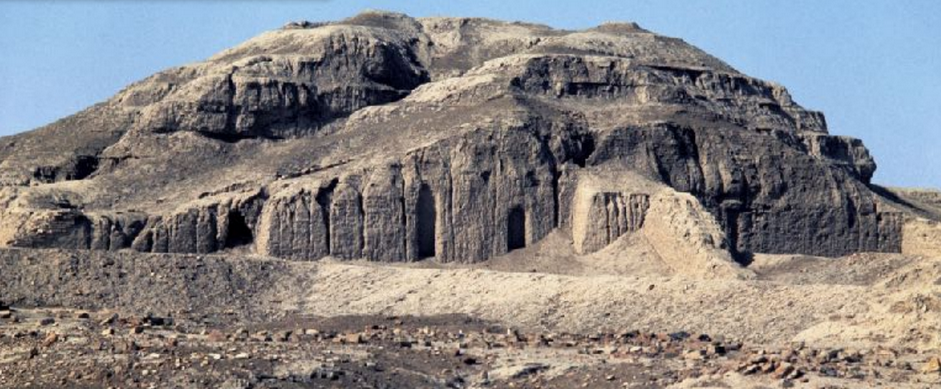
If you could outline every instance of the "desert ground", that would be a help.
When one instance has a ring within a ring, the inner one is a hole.
[[[941,282],[941,260],[897,254],[858,254],[841,258],[758,255],[749,267],[758,277],[747,280],[698,280],[672,275],[655,261],[626,264],[603,254],[574,261],[549,238],[546,243],[479,265],[444,265],[428,262],[400,265],[332,261],[296,262],[239,254],[193,256],[51,250],[3,250],[3,298],[19,303],[0,311],[0,387],[277,388],[364,387],[677,388],[802,387],[829,388],[931,388],[941,384],[938,343]]]

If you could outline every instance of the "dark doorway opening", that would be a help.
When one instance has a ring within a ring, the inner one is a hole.
[[[228,228],[226,236],[225,245],[226,248],[231,248],[249,244],[253,242],[253,233],[243,215],[237,211],[230,211],[228,219]]]
[[[419,190],[416,207],[416,228],[418,255],[418,259],[433,257],[436,255],[435,248],[436,226],[436,207],[434,195],[428,185],[422,184]]]
[[[526,236],[525,213],[521,207],[518,206],[511,209],[508,215],[507,222],[507,247],[508,251],[526,247]]]

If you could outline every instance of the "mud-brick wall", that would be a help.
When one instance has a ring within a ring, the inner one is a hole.
[[[583,189],[576,194],[576,202],[572,222],[573,241],[576,252],[583,254],[591,253],[600,250],[613,242],[626,233],[638,231],[643,227],[644,221],[649,204],[649,195],[640,193],[604,192],[596,192]]]
[[[411,261],[432,257],[442,262],[478,262],[532,244],[557,227],[559,207],[558,168],[560,162],[569,158],[573,140],[567,132],[543,133],[537,125],[519,128],[477,131],[412,152],[401,159],[335,178],[323,178],[300,183],[273,195],[265,204],[257,230],[256,248],[259,253],[285,258],[313,260],[329,255],[343,259],[363,258],[376,261]]]

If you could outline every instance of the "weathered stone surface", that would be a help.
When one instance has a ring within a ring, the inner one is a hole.
[[[696,198],[688,194],[677,193],[666,190],[652,197],[643,233],[651,242],[662,260],[678,273],[697,276],[705,278],[749,277],[748,273],[739,267],[727,249],[725,233],[713,217],[699,202]]]
[[[286,32],[298,39],[310,39],[310,44],[302,52],[292,53],[284,37],[262,36],[210,59],[208,63],[223,65],[202,67],[194,79],[177,88],[158,103],[144,110],[134,128],[161,133],[180,131],[193,131],[225,140],[253,137],[278,138],[301,135],[314,131],[327,122],[368,105],[385,103],[399,99],[428,78],[427,72],[417,64],[403,38],[353,26],[330,26],[320,30]],[[283,51],[283,55],[271,55]]]
[[[330,254],[341,259],[351,259],[362,258],[364,243],[363,225],[364,221],[364,211],[363,198],[357,188],[346,182],[341,182],[334,192],[332,197],[329,220],[331,225],[330,232]]]
[[[433,257],[441,261],[480,261],[536,242],[557,226],[557,162],[567,157],[564,150],[553,150],[551,142],[578,143],[578,139],[566,133],[563,139],[552,140],[551,128],[525,125],[515,131],[504,133],[495,130],[481,131],[449,142],[413,152],[400,163],[372,166],[371,171],[349,175],[340,183],[310,191],[283,190],[267,201],[260,226],[264,244],[257,246],[264,254],[294,258],[315,259],[328,255],[344,259],[363,258],[380,261],[406,261]],[[329,233],[329,250],[320,249],[297,252],[295,242],[287,248],[285,242],[294,242],[299,234],[307,237],[307,227],[314,242],[327,242],[323,234]],[[293,209],[311,206],[309,222],[296,223],[298,213]],[[330,209],[330,218],[323,219],[323,209]],[[307,205],[316,197],[317,206]]]
[[[602,192],[585,189],[580,193],[576,194],[576,199],[573,222],[573,242],[576,252],[585,254],[597,251],[612,243],[624,234],[639,231],[643,226],[649,205],[649,193]]]
[[[363,194],[364,222],[364,243],[363,256],[369,259],[383,261],[395,261],[405,259],[405,216],[403,186],[400,169],[396,166],[378,168],[370,174]]]
[[[250,243],[252,239],[251,226],[258,217],[258,208],[263,197],[262,193],[250,193],[218,201],[202,201],[164,216],[162,215],[151,216],[130,245],[134,250],[145,252],[166,253],[209,253]]]
[[[277,257],[305,260],[316,259],[329,254],[329,202],[324,200],[329,198],[333,183],[319,183],[308,187],[294,188],[280,192],[266,202],[257,229],[256,250],[260,253]]]
[[[732,248],[740,252],[795,253],[835,256],[861,251],[899,251],[900,224],[895,210],[880,210],[878,196],[869,190],[863,180],[872,172],[864,169],[872,162],[867,153],[858,152],[858,157],[842,155],[839,163],[831,163],[828,154],[806,153],[800,140],[787,133],[766,134],[740,130],[712,129],[697,129],[672,125],[617,128],[600,140],[590,162],[594,164],[612,161],[665,183],[680,191],[695,194],[718,218],[732,238]]]
[[[412,19],[404,15],[371,12],[337,23],[300,23],[261,35],[199,63],[167,70],[132,85],[109,100],[40,130],[0,139],[0,245],[184,253],[242,250],[286,259],[314,260],[329,256],[341,260],[478,262],[535,244],[556,228],[571,238],[576,252],[587,254],[601,250],[627,235],[642,234],[671,266],[701,276],[738,276],[733,260],[755,252],[837,256],[855,252],[919,250],[918,233],[907,232],[914,217],[941,221],[941,202],[931,196],[893,191],[870,184],[876,165],[860,140],[828,135],[824,115],[798,106],[782,86],[752,78],[680,40],[659,36],[631,24],[608,24],[584,31],[559,31],[543,26],[463,18]]]

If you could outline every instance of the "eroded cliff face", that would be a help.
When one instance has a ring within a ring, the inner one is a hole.
[[[328,122],[366,106],[391,102],[404,97],[411,89],[428,80],[428,75],[402,40],[361,28],[345,27],[325,27],[313,37],[303,36],[293,37],[297,40],[313,38],[310,46],[297,54],[277,45],[278,40],[291,40],[291,37],[279,37],[259,55],[244,56],[237,50],[220,55],[198,70],[194,79],[176,88],[159,102],[144,109],[135,129],[160,133],[183,131],[195,131],[207,136],[232,141],[249,137],[281,138],[305,135],[313,132]]]
[[[680,40],[662,37],[630,24],[610,24],[581,32],[559,31],[543,26],[459,18],[412,19],[398,14],[368,13],[338,23],[296,24],[260,36],[202,62],[168,70],[132,85],[106,102],[41,130],[1,139],[0,245],[187,253],[237,250],[294,260],[327,258],[389,261],[479,262],[538,242],[556,228],[566,233],[579,254],[596,252],[627,235],[642,234],[671,268],[696,276],[746,276],[737,263],[752,253],[797,253],[833,256],[863,251],[901,252],[904,228],[917,211],[869,184],[876,166],[860,140],[828,135],[824,115],[798,106],[783,87],[749,77]]]

